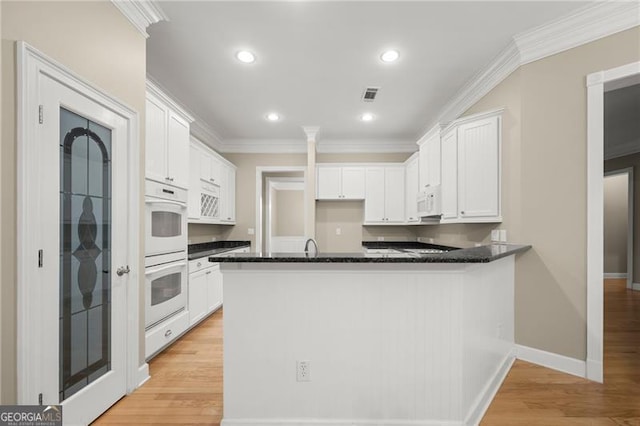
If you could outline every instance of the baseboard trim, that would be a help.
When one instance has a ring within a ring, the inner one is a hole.
[[[145,362],[144,364],[139,367],[138,372],[137,379],[138,387],[139,387],[145,384],[150,378],[149,369],[149,364]]]
[[[426,426],[466,426],[464,423],[455,421],[431,420],[427,421],[417,420],[383,419],[385,420],[363,419],[314,419],[308,418],[288,419],[223,419],[220,426],[286,426],[301,425],[324,426]]]
[[[636,291],[640,291],[640,283],[633,283],[631,287],[631,289]]]
[[[549,352],[521,345],[516,345],[517,357],[518,359],[576,376],[586,378],[586,362],[584,361],[554,353]]]
[[[465,420],[464,425],[478,425],[489,407],[499,389],[504,381],[516,358],[516,349],[514,348],[505,358],[496,371],[489,382],[485,386],[480,394],[472,406]]]
[[[587,359],[586,364],[586,377],[587,379],[601,383],[603,383],[603,365],[602,361],[596,361]]]
[[[614,273],[604,273],[604,279],[618,279],[627,278],[627,273],[620,273],[616,272]]]

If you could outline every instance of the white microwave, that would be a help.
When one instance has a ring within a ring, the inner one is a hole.
[[[417,215],[420,217],[434,217],[442,215],[441,186],[439,185],[435,185],[433,186],[426,186],[424,190],[418,193],[417,200]]]

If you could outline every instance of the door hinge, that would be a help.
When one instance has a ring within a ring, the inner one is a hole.
[[[43,105],[39,105],[39,124],[43,124]]]
[[[38,251],[38,267],[41,268],[43,267],[43,251],[44,250],[40,249]]]
[[[38,401],[39,405],[43,405],[43,395],[41,392],[38,397]]]

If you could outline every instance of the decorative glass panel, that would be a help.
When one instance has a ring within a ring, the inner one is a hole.
[[[151,305],[154,306],[162,303],[173,298],[181,293],[181,273],[172,273],[174,274],[165,275],[151,282]]]
[[[182,222],[181,215],[176,213],[163,211],[153,211],[151,217],[151,233],[153,237],[158,237],[163,238],[180,236],[182,232]]]
[[[61,170],[60,199],[60,248],[60,370],[59,393],[61,402],[111,370],[111,303],[111,272],[110,268],[111,250],[111,130],[61,107],[60,112],[60,166]]]

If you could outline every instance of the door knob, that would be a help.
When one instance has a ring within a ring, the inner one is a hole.
[[[122,266],[117,269],[116,274],[119,276],[123,276],[124,274],[128,274],[130,271],[130,269],[128,265],[125,267]]]

